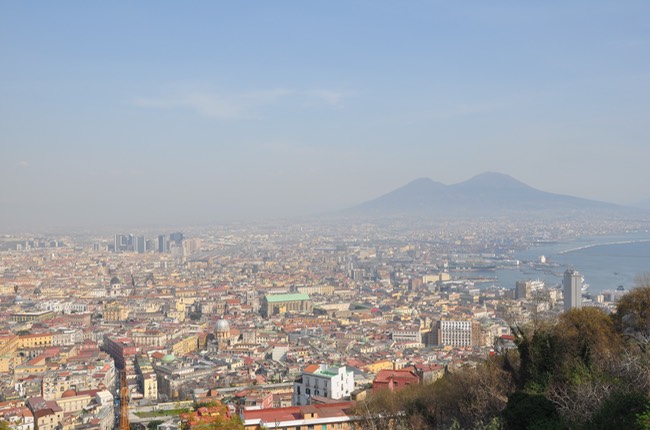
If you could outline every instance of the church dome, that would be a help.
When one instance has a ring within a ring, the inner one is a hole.
[[[161,361],[166,364],[173,362],[176,358],[173,354],[167,354],[161,358]]]
[[[227,320],[223,319],[219,319],[216,324],[216,331],[219,332],[226,332],[230,331],[230,326]]]

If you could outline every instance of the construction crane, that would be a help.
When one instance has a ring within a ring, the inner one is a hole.
[[[126,373],[126,368],[120,370],[120,388],[119,392],[120,398],[120,415],[119,430],[129,430],[130,426],[128,412],[129,393],[127,380]]]

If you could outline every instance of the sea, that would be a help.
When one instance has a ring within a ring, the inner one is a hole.
[[[495,281],[475,283],[480,288],[496,285],[506,288],[514,288],[517,281],[524,280],[542,280],[548,286],[561,284],[563,273],[567,268],[573,268],[582,274],[588,287],[585,292],[594,295],[606,290],[613,290],[621,286],[627,290],[634,287],[638,276],[650,273],[650,231],[625,234],[583,237],[568,241],[539,244],[522,251],[516,252],[514,258],[520,261],[520,265],[510,268],[473,272],[472,277],[492,277]],[[546,260],[546,264],[540,264],[542,255]]]

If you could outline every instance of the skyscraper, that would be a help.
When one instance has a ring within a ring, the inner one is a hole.
[[[568,269],[564,272],[563,283],[564,309],[566,312],[572,308],[581,308],[582,302],[582,277],[580,273],[573,269]]]
[[[158,238],[158,252],[161,253],[167,253],[168,251],[168,241],[166,236],[164,235],[159,235]]]
[[[134,248],[135,252],[140,253],[144,253],[147,251],[146,246],[146,240],[144,236],[137,236],[134,241]]]

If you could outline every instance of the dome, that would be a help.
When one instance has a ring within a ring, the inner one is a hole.
[[[161,361],[164,363],[169,363],[173,362],[176,358],[173,354],[167,354],[161,358]]]
[[[216,324],[216,330],[219,332],[226,332],[230,331],[230,326],[227,320],[223,319],[219,319]]]
[[[120,280],[115,275],[110,281],[110,285],[113,285],[120,284]]]
[[[61,396],[63,398],[73,397],[77,395],[76,391],[73,389],[69,389],[65,391],[64,391]]]

